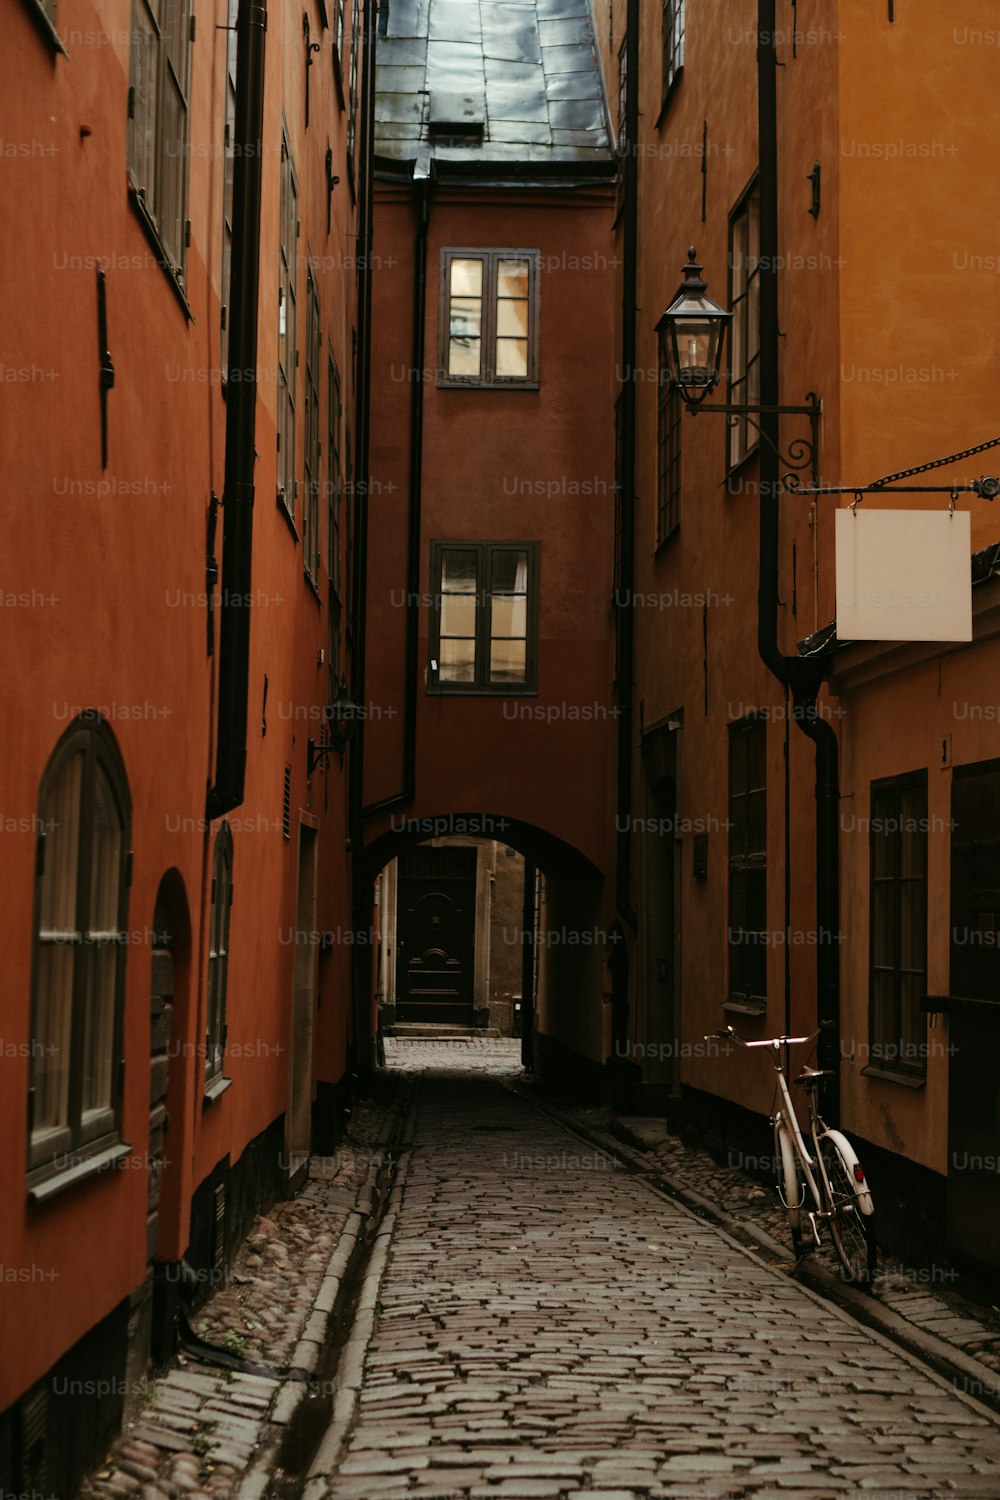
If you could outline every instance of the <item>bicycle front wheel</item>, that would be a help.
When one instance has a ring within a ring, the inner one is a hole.
[[[869,1287],[875,1272],[877,1253],[872,1215],[865,1215],[859,1210],[852,1167],[842,1154],[836,1141],[824,1136],[820,1142],[823,1164],[831,1195],[829,1225],[834,1248],[840,1264],[843,1279],[864,1287]]]

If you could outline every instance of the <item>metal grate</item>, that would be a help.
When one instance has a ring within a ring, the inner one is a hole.
[[[214,1271],[222,1271],[225,1261],[225,1241],[226,1195],[225,1184],[221,1183],[214,1188],[214,1211],[212,1262]]]
[[[284,771],[283,798],[282,830],[284,840],[289,841],[291,832],[291,766],[286,764]]]

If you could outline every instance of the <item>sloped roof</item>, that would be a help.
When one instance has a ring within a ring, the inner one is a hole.
[[[407,161],[424,155],[458,163],[608,164],[612,153],[600,67],[596,51],[589,0],[388,0],[388,22],[377,43],[375,155]]]

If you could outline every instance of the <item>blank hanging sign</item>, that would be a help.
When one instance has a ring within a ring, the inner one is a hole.
[[[970,512],[849,509],[836,512],[837,635],[839,640],[968,641],[972,639],[971,533]]]

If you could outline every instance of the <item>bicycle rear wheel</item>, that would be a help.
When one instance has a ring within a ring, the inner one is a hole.
[[[829,1224],[832,1241],[840,1264],[843,1279],[863,1287],[870,1286],[876,1268],[877,1252],[872,1215],[863,1215],[858,1207],[853,1171],[843,1156],[836,1142],[824,1136],[819,1143],[831,1195]]]

